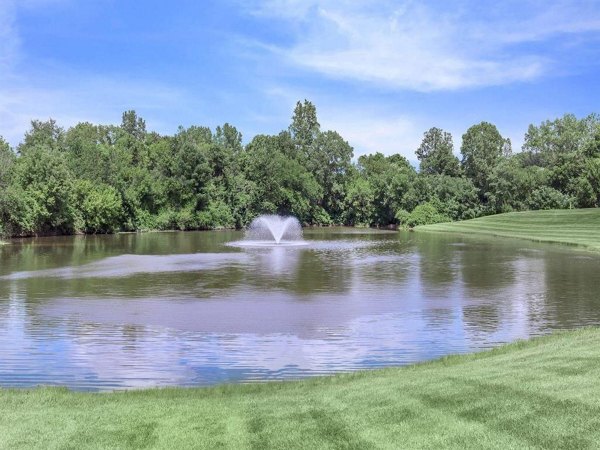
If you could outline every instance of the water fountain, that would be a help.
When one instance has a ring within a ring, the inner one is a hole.
[[[266,215],[261,215],[253,220],[246,231],[245,240],[248,244],[265,245],[302,245],[304,242],[302,238],[302,228],[298,219],[292,216]]]

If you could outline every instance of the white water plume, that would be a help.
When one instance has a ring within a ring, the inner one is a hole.
[[[302,242],[302,228],[298,219],[292,216],[266,215],[261,215],[252,221],[246,232],[246,240],[260,242],[275,244],[293,243]]]

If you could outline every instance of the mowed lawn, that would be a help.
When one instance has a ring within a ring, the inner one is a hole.
[[[463,221],[415,227],[415,231],[429,231],[471,234],[485,234],[497,236],[520,238],[541,242],[551,242],[575,245],[595,250],[600,250],[600,208],[588,209],[560,210],[516,212],[501,214]]]
[[[9,449],[24,448],[189,448],[276,449],[465,448],[598,448],[600,441],[600,329],[583,329],[511,344],[487,352],[451,357],[410,367],[373,371],[301,381],[188,389],[161,389],[104,394],[76,393],[64,389],[0,390],[0,447]]]

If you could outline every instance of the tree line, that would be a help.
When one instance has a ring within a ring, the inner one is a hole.
[[[593,207],[600,205],[600,119],[594,113],[580,120],[571,114],[527,128],[522,152],[512,152],[510,140],[503,137],[492,123],[482,122],[469,128],[462,137],[461,159],[455,156],[452,134],[435,127],[425,132],[416,154],[419,164],[418,171],[400,154],[388,156],[378,153],[361,156],[353,163],[353,148],[335,131],[321,131],[315,106],[308,101],[297,102],[289,128],[276,135],[259,135],[243,146],[241,133],[229,123],[212,130],[202,126],[180,127],[173,137],[147,131],[145,121],[133,111],[124,112],[120,126],[80,123],[65,131],[54,120],[34,121],[15,150],[0,137],[0,235],[13,236],[175,229],[184,230],[243,227],[259,214],[274,213],[297,216],[305,225],[406,226],[465,219],[508,211]]]

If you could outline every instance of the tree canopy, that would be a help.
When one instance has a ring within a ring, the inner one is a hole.
[[[452,134],[434,126],[425,132],[416,153],[419,171],[401,154],[385,155],[379,152],[354,159],[354,149],[336,130],[321,130],[315,105],[307,100],[296,103],[289,127],[275,135],[256,135],[245,144],[238,129],[227,122],[213,130],[204,126],[180,127],[174,135],[166,136],[147,130],[145,120],[132,110],[123,113],[120,125],[99,125],[83,122],[65,130],[53,120],[33,120],[21,143],[14,149],[0,136],[0,235],[21,236],[54,233],[106,233],[125,230],[241,228],[261,213],[293,214],[307,225],[406,226],[432,222],[465,219],[501,212],[532,209],[595,207],[600,205],[600,118],[595,114],[579,119],[571,114],[527,128],[522,152],[513,153],[509,142],[492,123],[482,122],[471,127],[462,135],[461,161],[455,155]]]

